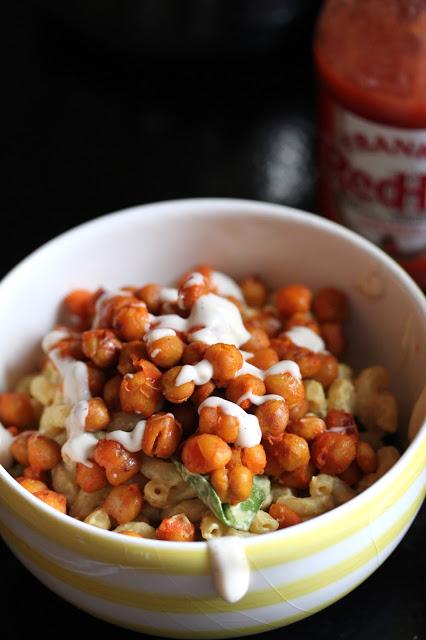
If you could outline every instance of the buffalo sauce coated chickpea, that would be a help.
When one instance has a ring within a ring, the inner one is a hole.
[[[31,468],[37,471],[47,471],[54,468],[61,460],[61,453],[59,445],[53,440],[36,432],[30,435],[27,442],[28,452],[28,461]]]
[[[243,279],[240,283],[240,287],[242,291],[245,301],[249,307],[262,307],[265,305],[268,293],[266,286],[259,278],[253,276]]]
[[[301,517],[288,507],[286,505],[279,503],[273,503],[269,509],[269,515],[279,522],[279,529],[285,528],[301,523],[302,521]]]
[[[59,493],[51,490],[41,490],[33,493],[33,495],[49,506],[62,513],[66,513],[66,499],[65,495]]]
[[[220,468],[213,471],[210,475],[210,482],[222,501],[231,504],[236,504],[247,499],[250,496],[253,484],[253,473],[248,467],[240,464],[225,468]]]
[[[138,473],[140,469],[140,458],[139,454],[131,453],[126,450],[121,444],[113,440],[104,439],[99,441],[95,448],[94,457],[95,462],[101,467],[105,469],[106,476],[109,483],[114,486],[122,484],[127,481]]]
[[[119,524],[123,524],[134,520],[140,513],[143,503],[143,497],[137,482],[129,484],[113,487],[103,504],[103,508],[111,518],[112,518]]]
[[[321,335],[326,345],[327,350],[337,357],[341,356],[345,348],[345,338],[342,324],[337,322],[324,322],[320,327]]]
[[[279,289],[276,293],[276,306],[280,313],[285,316],[290,316],[297,312],[309,312],[310,310],[312,298],[312,291],[304,285],[292,284],[294,285],[288,285]]]
[[[209,279],[199,272],[194,272],[189,274],[179,287],[178,296],[178,305],[181,310],[189,311],[198,298],[210,292],[210,286]]]
[[[318,291],[315,296],[312,304],[314,313],[320,323],[327,322],[343,322],[347,319],[348,305],[348,301],[346,295],[341,291],[335,288],[329,287]]]
[[[86,364],[87,369],[89,390],[92,396],[98,397],[102,396],[106,378],[104,371],[94,366],[89,363]]]
[[[326,390],[337,378],[338,374],[338,362],[336,358],[331,354],[322,353],[324,354],[314,354],[321,357],[321,365],[318,371],[314,374],[311,377],[321,383]]]
[[[29,465],[28,448],[28,441],[29,437],[33,434],[37,434],[37,431],[28,431],[21,434],[22,435],[17,435],[12,442],[10,450],[13,457],[18,463],[24,466]]]
[[[90,316],[90,303],[93,296],[93,292],[85,289],[77,289],[72,291],[65,297],[64,302],[65,307],[69,313],[79,317],[80,319],[85,320]]]
[[[262,370],[268,369],[278,362],[279,358],[277,353],[274,349],[270,347],[265,347],[267,348],[262,348],[254,352],[253,356],[247,360],[248,363]]]
[[[202,474],[211,472],[219,468],[226,466],[230,460],[232,455],[231,449],[227,443],[221,438],[213,434],[204,433],[194,435],[184,442],[182,450],[182,460],[187,469],[192,472]]]
[[[255,411],[255,415],[257,416],[262,433],[263,436],[279,437],[286,429],[289,418],[289,410],[287,405],[283,398],[283,400],[270,400],[258,406]]]
[[[148,418],[145,428],[142,440],[142,449],[145,454],[149,456],[153,456],[161,458],[169,458],[174,454],[178,446],[182,436],[182,428],[171,413],[158,413]]]
[[[264,382],[259,378],[250,374],[244,374],[239,376],[238,376],[229,382],[225,394],[228,400],[237,404],[243,409],[248,409],[251,405],[250,397],[239,402],[240,398],[247,394],[250,394],[258,396],[264,396],[266,389]]]
[[[34,411],[30,398],[26,393],[12,392],[0,393],[0,420],[6,427],[15,426],[21,429],[32,424],[35,418]]]
[[[184,514],[178,514],[162,520],[162,521],[156,530],[156,536],[159,540],[183,542],[190,542],[195,540],[195,527]]]
[[[135,373],[140,370],[146,360],[147,354],[145,343],[141,341],[131,341],[123,345],[120,355],[117,368],[119,372],[123,375],[130,373]]]
[[[148,284],[143,287],[135,291],[135,296],[146,304],[148,311],[154,314],[158,314],[162,303],[161,298],[161,286],[157,284]]]
[[[142,365],[142,369],[134,374],[128,374],[123,377],[120,388],[120,401],[122,410],[129,413],[139,413],[145,417],[151,416],[155,411],[161,397],[160,388],[160,381],[161,373],[153,364],[148,361],[144,361]]]
[[[308,442],[312,442],[315,438],[326,430],[326,424],[322,419],[314,415],[305,415],[305,416],[295,421],[291,421],[287,428],[287,432],[297,435],[303,438]]]
[[[223,386],[228,382],[234,378],[237,373],[242,367],[244,362],[241,352],[235,346],[221,343],[217,343],[208,347],[204,357],[209,361],[213,368],[213,379],[219,386]]]
[[[254,475],[259,475],[263,474],[266,464],[266,455],[264,447],[260,444],[247,448],[243,448],[241,455],[242,464],[246,466]]]
[[[182,357],[183,364],[195,365],[199,362],[204,359],[206,350],[210,346],[200,341],[194,341],[187,345],[185,345]]]
[[[218,436],[228,443],[234,443],[238,437],[239,429],[239,421],[237,417],[224,413],[220,407],[202,407],[199,417],[199,425],[198,432],[214,434]]]
[[[176,381],[182,369],[180,366],[175,366],[163,373],[161,380],[161,390],[164,397],[172,403],[179,404],[188,400],[191,396],[195,387],[194,381],[190,381],[180,385],[176,385]]]
[[[104,429],[107,427],[111,419],[107,406],[102,398],[91,398],[88,402],[88,412],[85,421],[85,431],[96,431]]]
[[[182,357],[185,345],[183,341],[176,335],[172,336],[165,336],[147,344],[147,352],[149,357],[156,366],[162,368],[169,368],[178,364]]]
[[[122,380],[122,376],[116,375],[109,379],[105,384],[103,391],[103,398],[106,405],[110,411],[120,411],[120,389]]]
[[[296,326],[303,326],[310,329],[310,330],[319,335],[320,333],[320,328],[318,323],[312,313],[308,312],[295,312],[287,318],[285,323],[285,327],[287,331],[291,329]]]
[[[195,406],[199,406],[205,400],[214,392],[216,388],[215,384],[211,380],[209,382],[196,386],[191,396],[190,400]]]
[[[268,335],[265,330],[261,328],[256,326],[252,326],[251,322],[246,322],[246,329],[249,331],[251,338],[242,345],[242,349],[246,351],[255,353],[260,349],[264,349],[270,346],[270,340]]]
[[[106,487],[108,482],[104,468],[98,465],[96,462],[92,461],[90,467],[81,463],[77,463],[76,474],[76,483],[80,488],[89,493],[101,490]]]
[[[126,341],[140,340],[145,334],[149,328],[149,313],[144,302],[135,301],[137,302],[131,302],[125,305],[121,305],[119,308],[114,310],[112,317],[112,325],[118,336],[122,339]]]
[[[308,463],[301,466],[292,471],[284,471],[280,473],[278,479],[279,483],[286,487],[298,490],[307,489],[315,472],[315,467],[310,459]]]
[[[325,432],[320,435],[314,440],[311,451],[313,461],[316,467],[323,473],[334,475],[342,474],[356,458],[357,448],[353,438],[349,435],[343,433]]]
[[[274,454],[282,470],[291,472],[309,463],[310,455],[309,448],[305,439],[296,435],[284,432],[280,438],[276,440],[273,446]]]
[[[84,355],[92,361],[94,365],[100,368],[108,368],[114,365],[117,361],[121,347],[121,343],[116,337],[113,331],[106,329],[96,329],[87,331],[82,334],[82,348]]]
[[[284,372],[278,374],[268,375],[265,380],[266,390],[268,394],[274,394],[283,396],[290,410],[304,400],[304,387],[301,379],[294,376],[288,372]]]

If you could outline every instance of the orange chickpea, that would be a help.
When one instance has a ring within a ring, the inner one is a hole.
[[[315,465],[321,472],[333,475],[342,474],[356,458],[356,445],[352,437],[343,433],[325,432],[317,437],[313,443],[311,451],[313,461]]]
[[[214,434],[218,436],[227,443],[233,443],[237,439],[239,431],[239,420],[234,416],[229,415],[225,413],[218,407],[203,407],[199,416],[199,426],[198,430],[200,434],[206,433],[210,434]]]
[[[211,286],[211,280],[213,273],[213,268],[209,265],[203,264],[199,264],[189,271],[185,272],[182,276],[180,276],[176,283],[176,287],[180,288],[185,281],[194,273],[200,273],[209,283]],[[212,287],[213,291],[218,292],[216,288]]]
[[[308,442],[312,442],[315,438],[326,430],[326,424],[322,419],[313,415],[307,415],[296,421],[290,422],[287,428],[287,433],[291,433],[299,436],[303,438]]]
[[[182,360],[184,364],[194,365],[204,359],[206,351],[209,345],[205,343],[199,341],[195,341],[187,345],[185,345]]]
[[[268,292],[266,287],[264,283],[258,278],[253,276],[246,278],[240,282],[240,287],[242,291],[245,301],[249,307],[263,307],[266,302]]]
[[[144,361],[143,369],[134,374],[128,374],[123,377],[120,388],[120,400],[122,411],[129,413],[139,413],[146,417],[151,416],[155,411],[161,396],[159,385],[159,379],[161,372],[148,361]]]
[[[236,504],[245,500],[250,496],[253,484],[253,474],[251,470],[245,466],[241,465],[238,465],[229,470],[228,474],[229,482],[229,502],[232,504]]]
[[[181,371],[182,367],[176,366],[164,372],[161,378],[161,391],[166,399],[175,404],[179,404],[188,400],[191,396],[195,388],[193,380],[178,386],[176,384],[176,380]]]
[[[264,448],[261,444],[259,444],[252,447],[243,449],[241,458],[243,465],[247,467],[253,474],[258,475],[263,474],[266,464],[266,454]]]
[[[273,450],[275,455],[282,470],[290,472],[309,463],[310,456],[309,448],[306,440],[296,435],[284,432],[280,438],[274,444]]]
[[[302,326],[306,327],[310,329],[314,332],[319,335],[320,333],[320,328],[317,322],[314,317],[310,312],[296,312],[287,318],[285,326],[286,330],[290,330],[292,328],[296,326]]]
[[[314,474],[315,468],[310,460],[308,463],[297,468],[293,471],[285,471],[280,474],[279,479],[279,483],[286,487],[294,489],[307,489]]]
[[[291,408],[289,414],[290,412],[289,419],[292,421],[296,421],[305,416],[308,411],[309,407],[308,401],[304,398],[302,401]]]
[[[190,399],[192,403],[196,406],[198,406],[212,394],[216,390],[215,384],[211,381],[210,381],[202,385],[196,386],[192,394]]]
[[[70,357],[79,360],[84,360],[84,355],[82,349],[82,341],[80,336],[77,337],[73,336],[72,337],[61,339],[55,346],[55,350],[58,350],[62,358],[63,357]]]
[[[96,329],[83,332],[82,337],[82,348],[84,355],[88,358],[98,367],[103,369],[113,366],[118,360],[121,344],[117,339],[113,331],[106,329]]]
[[[48,472],[46,471],[42,471],[36,470],[29,466],[26,466],[23,471],[23,474],[25,478],[33,479],[34,480],[38,480],[46,484],[48,483]]]
[[[208,279],[198,272],[194,272],[189,274],[179,288],[178,297],[178,305],[180,309],[189,311],[198,298],[209,293],[210,287]]]
[[[137,290],[135,293],[136,297],[144,302],[145,302],[149,312],[156,314],[159,312],[161,304],[161,289],[160,285],[156,284],[148,284],[143,287]]]
[[[273,503],[269,509],[269,515],[279,522],[279,529],[286,528],[301,523],[302,521],[301,517],[288,507],[286,505],[278,503]]]
[[[149,313],[144,303],[140,302],[134,302],[121,306],[115,310],[112,317],[112,326],[120,338],[128,342],[141,339],[145,334],[149,328]]]
[[[29,465],[28,448],[28,439],[32,433],[36,434],[38,432],[25,432],[15,438],[11,444],[10,451],[14,459],[19,463],[25,466]]]
[[[226,465],[228,470],[229,470],[237,466],[241,466],[242,464],[242,451],[241,447],[238,447],[234,446],[231,450],[231,457],[230,461]]]
[[[224,467],[212,471],[210,475],[210,480],[211,484],[222,502],[229,502],[229,484],[228,469]]]
[[[238,376],[229,382],[226,391],[225,396],[229,401],[237,403],[241,397],[247,393],[250,393],[254,395],[263,396],[266,390],[264,382],[259,378],[250,374],[245,374]],[[250,399],[245,399],[239,405],[243,410],[248,409],[251,405]]]
[[[262,370],[268,369],[279,361],[278,355],[274,349],[270,347],[257,350],[254,354],[253,357],[248,360],[249,363],[258,368]]]
[[[319,290],[314,297],[313,302],[313,310],[315,315],[320,323],[325,322],[343,322],[347,319],[348,305],[348,301],[346,295],[341,291],[335,288],[330,287]]]
[[[153,456],[161,458],[169,458],[174,454],[178,446],[182,436],[182,428],[171,413],[158,413],[149,418],[146,425],[142,441],[142,449],[145,454],[149,456]]]
[[[321,383],[326,390],[338,376],[338,361],[333,355],[329,354],[315,354],[321,357],[322,363],[321,368],[311,377]]]
[[[12,392],[0,393],[0,420],[6,427],[15,426],[20,429],[30,425],[34,422],[34,410],[29,396],[26,393]]]
[[[66,499],[65,495],[49,490],[42,490],[33,493],[33,495],[42,501],[58,511],[65,514],[66,512]]]
[[[327,429],[333,429],[338,432],[340,431],[345,434],[351,436],[355,443],[357,443],[359,436],[358,429],[353,415],[343,411],[335,409],[328,410],[325,420]]]
[[[87,368],[89,389],[92,396],[98,397],[102,396],[105,383],[105,373],[100,369],[90,364],[86,364]]]
[[[190,472],[203,474],[212,472],[216,469],[226,466],[232,457],[231,449],[227,443],[221,438],[213,434],[203,433],[191,437],[185,441],[182,450],[182,460],[184,464]]]
[[[270,346],[270,340],[268,335],[265,330],[259,327],[253,326],[248,322],[246,324],[246,328],[249,332],[251,337],[247,342],[243,344],[242,349],[254,353],[260,349],[264,349]]]
[[[87,290],[81,289],[77,289],[72,291],[65,297],[64,302],[65,307],[69,313],[75,315],[84,320],[88,318],[90,309],[89,305],[93,296],[93,292]]]
[[[117,367],[118,371],[123,375],[130,373],[136,373],[143,365],[147,356],[146,345],[141,341],[132,341],[124,344],[120,355]]]
[[[139,303],[139,300],[135,297],[123,294],[119,294],[110,298],[109,298],[101,304],[99,316],[98,328],[112,328],[113,318],[114,314],[117,313],[120,308],[133,303]]]
[[[339,357],[343,352],[345,348],[345,338],[342,324],[337,322],[327,322],[321,324],[321,335],[326,344],[327,350],[331,352],[334,356]]]
[[[183,341],[176,335],[174,336],[165,336],[147,345],[147,353],[156,366],[162,368],[169,368],[178,364],[182,357],[185,345]]]
[[[205,353],[205,358],[210,362],[213,367],[213,378],[218,386],[224,386],[228,381],[233,379],[237,373],[242,367],[244,362],[241,353],[235,346],[221,343],[218,343],[208,347]]]
[[[286,335],[282,335],[272,340],[271,343],[272,347],[276,350],[280,359],[291,360],[295,361],[299,366],[302,378],[310,378],[320,370],[322,365],[322,354],[313,353],[304,347],[300,347],[294,344],[290,337]]]
[[[301,375],[303,379],[310,379],[314,378],[320,373],[323,363],[322,358],[322,354],[314,353],[309,353],[304,355],[299,356],[296,361],[299,367]]]
[[[290,410],[296,405],[298,405],[304,398],[304,387],[302,381],[288,372],[266,376],[265,383],[267,393],[281,395],[285,400]]]
[[[358,465],[362,472],[366,474],[373,473],[377,470],[377,466],[378,462],[376,453],[372,446],[366,442],[360,441],[357,443],[356,456],[356,461]]]
[[[48,490],[48,486],[43,482],[39,480],[25,477],[15,478],[20,485],[31,493],[35,493],[40,491],[44,491]]]
[[[139,515],[143,504],[143,497],[137,483],[127,484],[113,487],[103,504],[103,508],[108,514],[113,519],[120,524],[132,521]]]
[[[61,460],[61,453],[59,445],[53,440],[37,433],[33,433],[28,439],[28,458],[29,464],[35,471],[46,471],[51,469],[57,465]]]
[[[269,338],[275,337],[282,329],[282,324],[277,310],[272,306],[258,311],[255,316],[251,316],[250,320],[247,324],[251,327],[257,327],[262,329],[265,331]]]
[[[77,463],[76,476],[76,483],[80,488],[89,493],[101,490],[108,484],[104,469],[96,463],[92,461],[92,466],[90,467],[80,463]]]
[[[106,428],[110,422],[111,418],[109,412],[103,399],[99,398],[91,398],[88,402],[88,413],[85,422],[85,431],[98,431]]]
[[[120,411],[120,389],[122,380],[122,376],[116,375],[109,379],[106,383],[104,387],[103,394],[103,398],[106,405],[110,411]]]
[[[195,540],[195,527],[184,514],[178,514],[167,518],[162,520],[162,521],[156,530],[156,535],[157,539],[161,540],[183,542],[190,542]]]
[[[308,312],[310,309],[312,298],[312,291],[304,285],[293,284],[280,288],[276,293],[276,306],[280,313],[287,317],[297,312]]]
[[[198,414],[196,409],[191,402],[185,402],[178,405],[174,405],[172,409],[174,415],[176,420],[181,424],[183,431],[184,436],[186,437],[193,434],[196,430],[198,425]]]
[[[259,421],[263,436],[268,436],[277,437],[284,433],[288,423],[289,417],[289,411],[286,402],[283,400],[268,400],[268,401],[260,405],[256,408],[255,414]]]
[[[113,440],[102,439],[98,443],[95,449],[94,458],[96,463],[105,469],[107,479],[110,484],[114,486],[122,484],[130,479],[138,473],[140,469],[140,455],[128,452],[121,444]]]
[[[343,473],[339,474],[339,478],[345,482],[350,486],[355,486],[362,477],[362,473],[359,467],[356,462],[352,462],[348,467]]]

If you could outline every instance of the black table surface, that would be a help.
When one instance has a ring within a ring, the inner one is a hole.
[[[271,50],[222,55],[217,58],[205,56],[135,55],[92,46],[89,39],[68,28],[36,2],[11,4],[0,27],[3,51],[2,134],[3,172],[1,206],[2,233],[0,272],[4,274],[33,249],[65,229],[107,212],[142,203],[181,197],[224,196],[268,200],[315,211],[315,87],[310,54],[311,28],[318,2],[311,2],[311,11]],[[426,512],[424,508],[401,543],[382,567],[352,593],[324,611],[278,632],[281,638],[329,640],[336,638],[347,640],[421,640],[426,638],[424,539],[426,535]],[[22,567],[2,542],[2,639],[24,639],[35,633],[48,639],[82,632],[104,638],[135,636],[82,613],[46,589]],[[272,631],[258,637],[272,637]]]

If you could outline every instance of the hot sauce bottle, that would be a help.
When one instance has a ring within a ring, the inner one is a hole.
[[[317,25],[314,44],[314,52],[319,81],[319,203],[321,212],[362,234],[386,250],[406,268],[422,287],[426,286],[426,0],[328,0],[325,4]]]

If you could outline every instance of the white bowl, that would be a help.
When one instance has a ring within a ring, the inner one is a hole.
[[[345,289],[351,301],[350,362],[356,366],[381,363],[388,367],[401,409],[401,442],[406,446],[410,414],[417,405],[411,424],[411,443],[395,466],[373,486],[345,505],[296,527],[241,541],[252,571],[248,595],[233,605],[217,597],[210,576],[205,542],[183,544],[133,539],[102,531],[54,511],[24,490],[0,467],[0,529],[8,545],[29,570],[56,593],[93,615],[142,632],[173,637],[236,637],[285,625],[314,613],[342,597],[373,572],[394,549],[414,519],[425,493],[426,407],[425,381],[426,361],[426,305],[422,293],[399,266],[373,245],[351,232],[324,219],[286,207],[242,200],[203,199],[174,201],[138,207],[96,219],[58,237],[25,259],[0,283],[0,350],[2,357],[0,388],[11,386],[22,373],[30,371],[42,337],[54,324],[63,294],[76,287],[115,286],[153,281],[166,284],[195,263],[206,262],[236,277],[254,273],[264,277],[272,286],[295,281],[317,287],[329,285]]]

